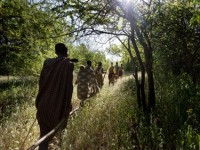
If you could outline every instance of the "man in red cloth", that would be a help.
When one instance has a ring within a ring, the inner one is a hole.
[[[73,76],[74,64],[67,58],[68,54],[68,50],[64,43],[59,43],[55,45],[55,53],[56,53],[58,57],[56,58],[50,58],[45,60],[41,73],[39,83],[39,91],[36,100],[36,104],[37,112],[36,116],[40,127],[40,137],[42,137],[56,127],[57,124],[64,118],[68,118],[70,112],[72,108],[71,104],[71,100],[73,91]],[[39,150],[48,150],[48,141],[43,141],[39,146]]]

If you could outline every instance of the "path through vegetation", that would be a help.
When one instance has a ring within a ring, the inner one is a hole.
[[[118,79],[114,86],[108,86],[108,82],[106,80],[104,86],[100,93],[94,97],[89,99],[84,107],[74,116],[70,120],[67,127],[68,128],[64,134],[63,138],[62,149],[69,149],[67,148],[76,149],[92,149],[90,150],[99,149],[111,149],[115,147],[117,149],[123,145],[120,141],[124,141],[123,138],[127,138],[127,133],[123,133],[120,129],[123,129],[119,126],[124,126],[124,130],[127,127],[126,120],[123,115],[126,106],[130,106],[128,109],[131,109],[131,106],[127,103],[126,99],[128,95],[128,90],[123,91],[122,86],[123,82],[128,78]]]
[[[114,145],[114,147],[118,147],[122,144],[118,141],[121,140],[122,142],[121,132],[119,128],[125,120],[120,119],[120,114],[121,108],[123,103],[126,102],[124,94],[128,94],[129,90],[119,91],[125,78],[119,79],[114,86],[109,86],[108,83],[107,76],[106,76],[103,88],[101,90],[98,94],[88,99],[84,107],[79,110],[70,118],[66,129],[62,137],[61,149],[91,149],[96,149],[100,148],[105,149],[111,149]],[[34,105],[35,97],[32,98],[32,103],[27,103],[20,108],[16,108],[17,110],[9,119],[0,125],[0,149],[19,149],[25,138],[33,122],[34,122],[36,110]],[[22,149],[26,149],[32,145],[38,138],[39,134],[39,130],[37,122],[35,122],[33,127]],[[77,98],[76,86],[75,86],[72,100],[73,104],[73,108],[78,108],[80,102]],[[54,149],[58,149],[57,145],[53,145]]]

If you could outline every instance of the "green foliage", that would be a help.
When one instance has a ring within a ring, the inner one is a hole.
[[[8,82],[0,82],[0,109],[1,107],[0,116],[0,122],[4,120],[14,112],[16,111],[16,108],[20,109],[20,106],[24,105],[25,102],[29,102],[34,98],[35,98],[37,90],[37,81],[35,78],[31,77],[26,77],[28,78],[15,79]]]
[[[177,75],[181,74],[183,72],[189,74],[194,82],[198,81],[199,71],[200,51],[199,46],[200,28],[200,24],[196,23],[193,20],[193,25],[190,24],[195,14],[195,10],[191,7],[184,5],[180,5],[182,4],[177,5],[163,4],[156,12],[154,18],[152,34],[153,40],[153,45],[155,50],[154,54],[156,63],[162,66],[162,69],[169,73],[170,72]]]
[[[37,80],[33,77],[27,77],[25,78],[19,78],[11,80],[7,82],[5,81],[0,82],[0,134],[1,132],[0,139],[0,149],[18,149],[20,148],[22,143],[32,124],[35,117],[35,98],[37,91]],[[29,137],[26,142],[31,143],[38,137],[39,133],[38,126],[36,122]],[[32,106],[34,107],[29,107]]]
[[[184,75],[171,80],[160,88],[157,94],[157,108],[149,115],[145,115],[136,107],[135,88],[136,88],[132,79],[126,81],[120,89],[106,90],[110,92],[103,91],[96,98],[91,98],[84,108],[75,115],[69,122],[68,127],[65,133],[63,141],[63,149],[82,149],[86,148],[93,149],[99,148],[108,149],[133,149],[133,147],[136,149],[188,149],[192,150],[199,149],[200,135],[199,123],[200,113],[198,109],[200,104],[198,100],[199,99],[199,95],[195,93],[193,84],[188,75]],[[117,91],[120,90],[120,93]]]
[[[125,90],[129,89],[130,90],[128,95],[124,98],[129,105],[129,107],[135,107],[131,109],[126,109],[126,113],[130,116],[129,123],[131,124],[129,130],[131,132],[130,139],[134,144],[137,149],[187,149],[194,150],[199,149],[199,145],[200,139],[199,140],[200,132],[199,123],[200,113],[199,108],[200,104],[199,99],[199,94],[200,88],[196,89],[188,74],[183,75],[178,77],[173,78],[169,77],[167,81],[165,77],[165,84],[160,84],[156,85],[156,89],[157,105],[155,110],[153,110],[151,114],[143,114],[136,106],[136,101],[133,101],[133,97],[135,97],[135,92],[133,93],[131,92],[136,90],[134,84],[131,80],[125,83]],[[127,118],[123,116],[122,118],[124,119]]]
[[[62,33],[65,28],[62,27],[59,19],[54,20],[55,16],[53,13],[47,10],[44,11],[36,5],[30,5],[27,1],[21,0],[12,0],[7,1],[2,1],[0,4],[0,33],[1,31],[0,40],[0,74],[8,75],[12,74],[30,74],[28,75],[38,74],[42,63],[45,57],[52,54],[52,52],[47,51],[52,48],[57,40],[63,40],[63,38],[50,39],[50,37],[56,36]]]
[[[152,124],[158,128],[161,129],[162,133],[163,146],[167,147],[167,149],[174,147],[181,149],[199,149],[199,136],[200,132],[199,123],[200,113],[199,108],[200,104],[199,99],[200,98],[199,91],[200,91],[199,87],[196,88],[190,77],[186,74],[177,77],[175,76],[161,77],[157,80],[163,81],[156,84],[157,96],[157,106],[156,110],[152,115]],[[166,81],[163,83],[164,79]]]
[[[145,23],[141,20],[137,23],[141,29],[149,29],[150,40],[154,49],[154,68],[156,80],[155,85],[157,102],[156,109],[152,110],[151,114],[144,114],[136,108],[135,99],[135,87],[133,81],[129,80],[122,89],[115,90],[116,87],[108,87],[103,93],[99,93],[96,97],[90,98],[91,102],[86,103],[86,107],[70,120],[69,127],[64,136],[65,141],[63,147],[69,146],[70,149],[134,149],[176,149],[199,149],[200,145],[200,131],[199,127],[200,119],[200,88],[198,84],[194,84],[199,77],[200,58],[199,41],[200,37],[198,1],[181,1],[160,3],[156,0],[154,0],[155,8],[149,9],[148,12],[138,12],[146,16]],[[93,34],[95,30],[96,25],[107,25],[109,31],[119,33],[118,31],[124,29],[128,32],[130,28],[125,28],[126,20],[116,15],[111,9],[113,6],[109,5],[108,1],[101,0],[93,1],[79,1],[73,0],[61,3],[55,3],[53,10],[51,5],[34,4],[32,5],[23,0],[0,1],[0,74],[38,74],[44,59],[54,55],[54,45],[58,42],[66,42],[65,37],[60,37],[65,31],[74,29],[82,21],[84,21],[82,28],[78,28],[83,35]],[[1,149],[18,148],[23,138],[20,134],[18,129],[25,133],[30,125],[30,121],[22,120],[24,116],[29,119],[29,109],[33,114],[34,100],[36,89],[36,85],[34,81],[31,83],[14,81],[7,84],[1,84],[0,91],[1,121],[2,121],[0,133],[3,133],[0,142]],[[94,68],[99,61],[103,62],[103,66],[109,65],[104,54],[100,52],[90,51],[84,44],[77,46],[69,45],[70,54],[70,58],[79,58],[79,63],[75,64],[77,69],[80,64],[86,65],[86,60],[91,60]],[[125,69],[130,70],[133,64],[129,60],[129,54],[121,47],[114,47],[113,52],[122,54],[122,62],[127,65]],[[64,23],[63,17],[71,18],[70,27]],[[120,7],[116,7],[115,12],[121,13]],[[19,115],[24,110],[26,110],[26,114]],[[141,53],[142,60],[144,58],[143,53]],[[23,110],[21,111],[21,104],[23,104]],[[26,100],[30,105],[24,103]],[[38,133],[38,130],[32,133]],[[152,14],[149,15],[150,9]],[[56,4],[64,4],[59,6]]]
[[[90,99],[86,102],[84,107],[77,112],[70,118],[62,140],[62,149],[99,149],[97,148],[106,149],[156,149],[185,149],[194,150],[199,149],[200,135],[199,121],[200,115],[199,108],[200,104],[199,100],[200,96],[200,89],[195,89],[189,75],[185,74],[174,78],[168,77],[167,80],[165,76],[165,84],[160,84],[156,85],[157,91],[157,108],[149,115],[145,115],[136,106],[135,84],[132,77],[124,82],[118,81],[116,85],[108,87],[108,84],[104,84],[104,86],[100,93]],[[24,93],[20,90],[15,90],[17,85],[21,87],[21,83],[15,83],[15,85],[10,92],[14,93],[19,93],[26,95],[26,98],[30,96],[30,101],[19,107],[19,105],[15,105],[14,110],[10,118],[5,117],[4,122],[0,124],[0,129],[1,133],[0,144],[2,149],[19,148],[35,117],[35,110],[34,101],[32,96],[36,88],[33,86],[24,88],[30,91]],[[38,125],[35,124],[25,145],[27,149],[39,135]],[[73,105],[74,107],[78,106],[79,101],[76,96],[76,90],[74,90],[73,99]],[[1,86],[5,91],[7,86],[6,86]],[[14,84],[9,83],[10,86]]]
[[[75,64],[75,69],[79,70],[79,66],[81,65],[85,65],[86,67],[88,59],[89,60],[92,61],[92,66],[93,68],[97,66],[98,64],[98,62],[102,62],[103,66],[104,69],[105,67],[105,70],[108,66],[108,60],[107,62],[106,57],[104,53],[100,51],[92,51],[87,48],[84,44],[82,44],[78,46],[70,46],[70,56],[68,57],[72,58],[76,58],[80,61],[79,62]]]

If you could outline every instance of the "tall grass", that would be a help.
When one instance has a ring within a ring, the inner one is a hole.
[[[162,142],[163,147],[169,149],[173,148],[180,149],[192,149],[196,150],[200,149],[200,108],[200,87],[193,84],[189,76],[185,74],[178,76],[171,76],[164,82],[162,82],[161,87],[157,89],[157,109],[152,115],[154,122],[155,120],[154,126],[160,129],[160,134],[162,134],[163,144]]]
[[[73,117],[70,121],[63,137],[62,149],[71,149],[69,150],[84,149],[90,150],[97,149],[103,149],[107,150],[114,149],[118,150],[129,149],[141,149],[164,150],[172,149],[195,150],[200,150],[200,129],[199,121],[200,117],[199,108],[200,108],[199,93],[194,91],[194,86],[188,77],[183,75],[183,76],[171,79],[160,87],[157,91],[157,105],[155,110],[154,110],[148,115],[143,114],[142,111],[137,108],[135,96],[135,85],[132,79],[120,84],[113,87],[104,87],[101,93],[94,98],[90,99],[85,107]]]
[[[8,117],[9,117],[10,114],[16,110],[26,102],[28,102],[32,104],[32,98],[36,96],[35,95],[37,90],[37,82],[35,78],[22,78],[20,79],[14,80],[7,82],[1,82],[0,85],[0,111],[1,109],[0,118],[0,122],[1,122]]]
[[[1,82],[0,85],[0,104],[1,110],[0,119],[0,149],[4,150],[11,149],[19,149],[25,136],[27,133],[35,117],[35,110],[34,103],[37,90],[37,80],[34,78],[31,77],[27,78],[22,78],[14,80],[12,80],[8,82]],[[28,141],[31,141],[32,138],[34,138],[38,131],[37,127],[38,126],[34,126],[32,131],[37,131],[37,132],[32,132]]]
[[[79,111],[78,111],[76,115],[71,118],[69,122],[66,130],[63,136],[62,149],[80,150],[85,149],[89,150],[100,149],[108,150],[113,149],[133,149],[132,142],[130,139],[130,129],[132,125],[132,117],[129,112],[130,112],[134,109],[133,104],[134,99],[131,94],[131,89],[127,89],[119,88],[122,84],[119,79],[116,85],[112,86],[105,85],[99,94],[92,98],[88,99],[85,106]]]
[[[37,121],[35,121],[36,114],[35,101],[38,89],[38,83],[37,79],[33,78],[20,78],[22,79],[12,80],[6,83],[5,81],[0,83],[0,105],[1,109],[0,118],[0,150],[18,149],[22,150],[26,150],[27,149],[38,140],[39,136],[39,127]],[[73,97],[72,102],[73,100],[73,107],[78,107],[79,103],[77,99],[76,93],[76,89],[74,89]],[[30,133],[27,138],[28,139],[25,139],[29,131],[30,129]],[[32,124],[34,126],[31,128]]]
[[[88,99],[84,106],[69,118],[68,124],[62,135],[61,150],[95,150],[99,149],[106,150],[129,150],[138,149],[166,150],[171,149],[196,150],[200,149],[200,127],[199,123],[200,115],[200,103],[199,98],[200,96],[199,87],[194,87],[191,81],[187,76],[183,75],[184,76],[171,78],[166,82],[156,87],[156,95],[157,105],[155,110],[147,116],[142,113],[142,111],[137,108],[136,101],[136,95],[135,84],[132,77],[129,77],[119,81],[113,86],[108,86],[107,81],[100,93],[95,96]],[[24,94],[24,99],[31,99],[28,101],[24,101],[23,105],[15,105],[14,110],[10,115],[4,115],[4,119],[0,124],[0,149],[4,150],[11,149],[19,149],[31,126],[35,118],[36,109],[34,105],[37,88],[36,84],[35,84],[28,88],[24,86],[24,90],[18,90],[19,98]],[[25,150],[38,139],[39,133],[39,129],[36,121],[23,147]],[[76,96],[76,88],[75,86],[73,96],[73,107],[79,107],[79,101]],[[23,94],[21,93],[26,89],[27,91]]]
[[[0,123],[0,149],[4,150],[15,149],[20,149],[22,146],[22,149],[27,149],[30,144],[38,138],[39,132],[38,126],[36,122],[31,130],[31,131],[23,146],[22,145],[28,132],[34,121],[35,117],[35,111],[34,107],[30,107],[30,106],[27,102],[25,105],[12,114],[10,118],[6,119],[1,125]]]
[[[168,150],[174,149],[183,150],[200,150],[200,123],[199,125],[200,114],[199,87],[194,85],[188,76],[183,74],[183,75],[177,77],[171,76],[166,80],[162,80],[156,87],[156,96],[157,104],[156,109],[152,111],[149,115],[144,115],[141,111],[136,108],[133,114],[132,114],[135,119],[135,125],[132,130],[134,130],[134,138],[137,139],[137,143],[138,149]]]

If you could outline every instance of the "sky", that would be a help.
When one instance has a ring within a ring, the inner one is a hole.
[[[95,35],[97,36],[89,36],[81,38],[82,39],[75,42],[77,45],[80,44],[84,44],[86,45],[88,49],[96,51],[101,51],[106,54],[106,59],[107,59],[113,62],[121,61],[121,57],[108,53],[109,48],[114,44],[118,44],[117,45],[121,44],[118,39],[113,39],[109,41],[108,42],[109,37],[105,35],[97,35],[99,36]]]

